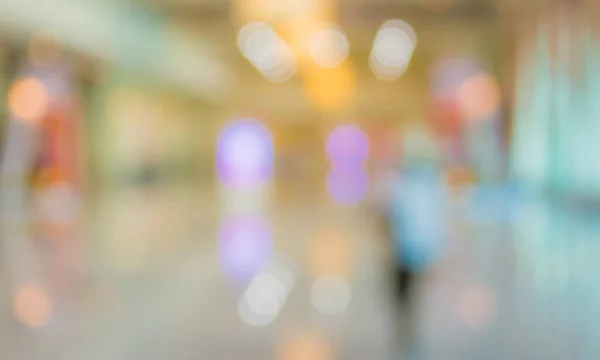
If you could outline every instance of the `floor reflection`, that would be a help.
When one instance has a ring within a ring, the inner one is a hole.
[[[600,311],[600,293],[593,269],[600,252],[600,225],[594,212],[567,207],[534,197],[500,204],[493,210],[486,201],[488,216],[475,216],[478,192],[467,193],[462,209],[455,212],[455,225],[463,230],[449,245],[448,255],[419,283],[412,335],[403,330],[404,316],[392,300],[386,264],[389,252],[375,223],[364,209],[339,207],[327,199],[297,199],[295,203],[260,202],[260,206],[227,212],[218,193],[155,188],[152,192],[126,192],[110,195],[94,209],[83,252],[86,260],[80,289],[65,298],[65,288],[50,286],[44,269],[56,266],[14,218],[4,217],[3,236],[3,269],[1,303],[5,308],[0,329],[4,354],[21,359],[93,359],[97,358],[162,359],[174,354],[180,359],[338,359],[397,359],[401,354],[429,359],[568,359],[595,359],[600,351],[595,339],[600,333],[600,326],[591,318]]]

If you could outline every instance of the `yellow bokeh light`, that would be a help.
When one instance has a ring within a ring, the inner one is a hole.
[[[328,0],[309,1],[303,0],[236,0],[233,5],[233,17],[238,23],[242,24],[254,21],[263,21],[275,24],[284,24],[295,19],[310,18],[323,21],[335,18],[336,1]]]
[[[498,85],[494,78],[488,74],[480,73],[465,80],[461,85],[457,94],[457,101],[460,111],[467,120],[479,120],[483,119],[499,110],[500,106],[501,98],[500,90]]]
[[[38,286],[28,285],[19,289],[15,295],[13,301],[13,308],[16,318],[23,324],[29,327],[36,328],[41,328],[47,325],[52,315],[53,309],[52,303],[46,292]]]
[[[8,107],[12,115],[19,120],[25,121],[30,123],[34,123],[40,120],[44,115],[48,107],[49,99],[48,91],[42,82],[38,79],[31,77],[21,79],[17,80],[13,83],[8,92]]]
[[[352,100],[356,91],[356,76],[352,66],[348,60],[340,66],[332,69],[323,68],[316,66],[310,66],[306,68],[304,90],[307,97],[314,108],[325,111],[333,111],[341,109]]]
[[[307,46],[310,36],[314,30],[317,22],[314,18],[297,18],[284,23],[280,27],[281,35],[294,51],[297,58],[300,63],[306,63],[312,60],[311,59]]]
[[[304,332],[296,335],[284,341],[279,349],[277,356],[277,360],[304,360],[308,359],[313,360],[331,360],[334,358],[332,348],[328,340],[316,333],[308,332]]]

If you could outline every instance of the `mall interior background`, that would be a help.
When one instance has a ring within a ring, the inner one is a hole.
[[[599,254],[600,161],[596,160],[600,89],[598,7],[594,1],[406,0],[88,0],[0,0],[0,359],[312,359],[597,359],[600,353],[597,342],[600,293],[595,268]],[[410,131],[428,134],[407,147],[421,148],[433,138],[451,198],[448,217],[452,225],[442,258],[420,283],[412,330],[407,332],[406,317],[394,302],[389,275],[393,255],[378,212],[390,197],[385,194],[387,176],[399,169]]]

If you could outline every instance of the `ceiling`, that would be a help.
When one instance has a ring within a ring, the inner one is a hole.
[[[351,51],[350,58],[357,78],[358,88],[356,95],[348,105],[339,111],[326,113],[312,109],[302,91],[303,78],[298,74],[285,84],[273,84],[266,81],[239,53],[236,46],[236,32],[241,25],[233,20],[233,3],[229,0],[143,0],[169,18],[173,26],[207,44],[207,49],[236,74],[237,81],[227,94],[228,112],[265,113],[292,121],[303,118],[348,116],[377,118],[396,117],[413,117],[422,115],[427,105],[427,86],[428,70],[433,62],[440,56],[465,52],[480,57],[485,61],[492,63],[505,44],[503,15],[506,11],[489,0],[458,0],[444,12],[432,11],[422,7],[414,0],[374,0],[341,0],[337,7],[337,21],[343,28],[349,39]],[[368,65],[368,56],[378,27],[389,18],[402,18],[414,27],[419,39],[419,43],[408,71],[403,77],[393,83],[375,79]]]

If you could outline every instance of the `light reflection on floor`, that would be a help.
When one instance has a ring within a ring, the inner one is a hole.
[[[451,243],[448,255],[423,281],[419,289],[416,333],[408,345],[401,315],[393,306],[386,270],[388,250],[367,210],[335,206],[324,196],[298,198],[296,202],[266,206],[259,225],[244,229],[270,235],[268,260],[260,250],[260,262],[242,260],[234,253],[232,261],[255,276],[241,282],[222,266],[230,261],[218,237],[229,224],[227,212],[222,212],[219,191],[176,188],[114,193],[100,200],[92,212],[85,252],[84,273],[65,296],[62,287],[45,289],[42,285],[17,286],[18,277],[9,258],[16,250],[36,253],[27,259],[44,258],[44,245],[34,241],[32,249],[17,247],[11,239],[24,238],[13,226],[3,233],[3,273],[0,277],[0,355],[7,358],[30,359],[261,359],[397,359],[401,355],[420,355],[424,359],[598,359],[600,347],[595,339],[600,335],[600,323],[594,319],[600,312],[600,294],[595,265],[600,254],[600,228],[595,216],[554,207],[535,200],[510,209],[511,221],[497,214],[456,220],[457,236]]]

